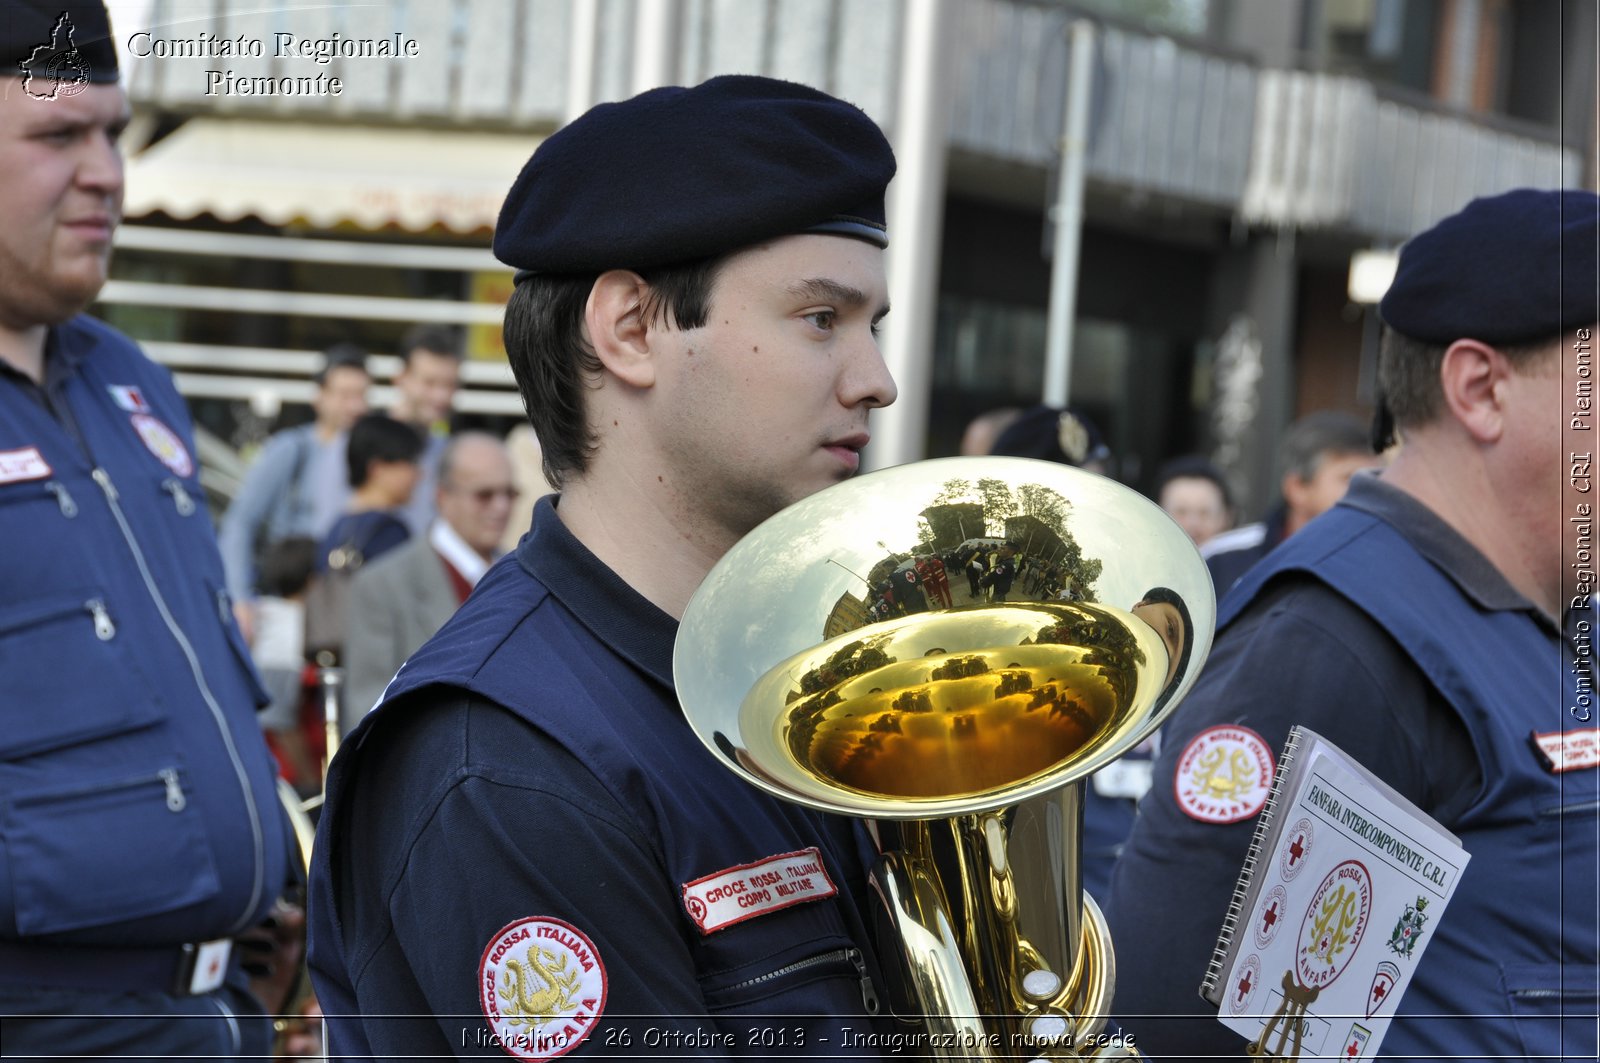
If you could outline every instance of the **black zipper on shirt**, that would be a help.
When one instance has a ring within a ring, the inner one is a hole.
[[[794,962],[778,969],[725,987],[724,991],[731,992],[757,987],[786,976],[817,967],[847,961],[856,969],[866,1014],[877,1015],[880,1009],[880,1003],[876,989],[868,972],[861,949],[850,947],[838,949]]]

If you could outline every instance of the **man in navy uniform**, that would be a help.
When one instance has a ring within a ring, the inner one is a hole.
[[[287,880],[292,842],[274,792],[275,772],[253,714],[265,701],[232,618],[220,558],[203,498],[188,414],[169,377],[122,335],[81,313],[104,284],[124,186],[117,137],[129,118],[105,12],[98,2],[5,0],[0,26],[0,516],[0,674],[5,686],[0,731],[0,1035],[6,1055],[222,1058],[269,1051],[271,1024],[250,992],[233,940],[264,921]]]
[[[859,109],[805,86],[738,75],[598,106],[542,143],[509,193],[495,235],[496,256],[520,272],[506,314],[506,347],[558,495],[539,501],[530,535],[493,567],[443,630],[408,661],[333,765],[313,870],[311,965],[335,1054],[500,1054],[543,1060],[557,1054],[862,1054],[852,1036],[872,1029],[879,981],[863,924],[864,852],[858,826],[780,802],[736,779],[693,736],[674,698],[670,660],[679,615],[708,570],[737,540],[778,509],[856,473],[871,411],[896,397],[874,336],[886,308],[883,196],[895,163],[882,131]]]
[[[1172,723],[1129,843],[1115,868],[1108,910],[1118,961],[1117,1013],[1153,1057],[1237,1054],[1242,1045],[1197,995],[1267,789],[1263,783],[1222,802],[1205,799],[1205,780],[1183,768],[1191,749],[1267,759],[1281,752],[1289,726],[1301,723],[1332,741],[1460,837],[1472,858],[1419,963],[1382,1047],[1385,1058],[1595,1058],[1597,985],[1597,733],[1591,711],[1593,663],[1592,633],[1592,582],[1572,584],[1575,560],[1591,573],[1592,494],[1568,456],[1592,454],[1592,414],[1571,419],[1593,360],[1600,202],[1592,192],[1519,190],[1474,201],[1402,247],[1394,283],[1382,302],[1380,450],[1396,429],[1402,446],[1382,474],[1356,476],[1343,500],[1255,566],[1222,601],[1216,645],[1201,679]],[[1338,1055],[1347,1046],[1330,1043],[1307,1051]]]

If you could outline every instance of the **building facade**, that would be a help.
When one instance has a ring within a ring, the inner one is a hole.
[[[907,440],[878,463],[954,453],[965,423],[982,410],[1036,403],[1044,393],[1053,270],[1073,269],[1068,398],[1106,431],[1123,480],[1144,486],[1165,456],[1209,452],[1233,473],[1249,511],[1271,501],[1275,444],[1289,420],[1313,408],[1370,409],[1374,321],[1346,290],[1354,252],[1389,248],[1478,195],[1524,185],[1595,187],[1595,6],[1585,0],[535,0],[421,0],[278,10],[244,0],[150,0],[118,28],[137,119],[129,135],[128,219],[101,311],[173,366],[203,425],[239,445],[306,400],[317,349],[345,339],[387,356],[408,324],[428,319],[469,330],[466,417],[506,425],[520,410],[498,342],[499,309],[511,280],[487,252],[500,198],[539,139],[594,102],[723,73],[760,73],[809,83],[858,103],[890,131],[906,173],[914,160],[937,160],[927,182],[897,181],[891,197],[928,200],[892,236],[890,278],[924,269],[928,282],[897,296],[889,328],[915,344],[892,355],[903,397],[883,418]],[[1054,219],[1081,216],[1076,258],[1057,263]],[[1067,138],[1073,91],[1086,102],[1083,139]],[[1082,181],[1063,182],[1064,144],[1078,152]],[[1071,50],[1075,26],[1088,26],[1088,52]]]

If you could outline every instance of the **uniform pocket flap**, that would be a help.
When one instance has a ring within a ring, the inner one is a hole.
[[[159,722],[163,715],[154,686],[139,675],[125,648],[126,640],[118,629],[118,611],[98,589],[87,588],[5,607],[0,613],[0,675],[5,677],[8,711],[6,727],[0,730],[0,761],[8,761],[129,731]]]
[[[18,934],[29,936],[100,926],[111,926],[204,902],[219,892],[219,880],[198,810],[190,804],[182,772],[174,766],[129,773],[124,766],[115,777],[74,779],[72,783],[13,795],[7,806],[4,830]]]
[[[1502,966],[1502,981],[1517,1033],[1528,1058],[1595,1058],[1597,1050],[1595,1017],[1600,998],[1600,974],[1592,964],[1522,963]]]

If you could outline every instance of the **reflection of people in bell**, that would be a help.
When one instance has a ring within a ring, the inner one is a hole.
[[[1017,572],[1016,561],[1017,547],[1009,542],[1001,545],[998,552],[998,557],[990,571],[980,581],[983,586],[991,589],[991,601],[995,603],[1005,602],[1010,591]]]
[[[1161,638],[1167,647],[1169,659],[1168,670],[1163,690],[1170,686],[1186,665],[1190,651],[1190,634],[1192,630],[1192,621],[1182,597],[1168,587],[1154,587],[1147,591],[1142,598],[1131,607],[1130,611],[1151,626]]]

